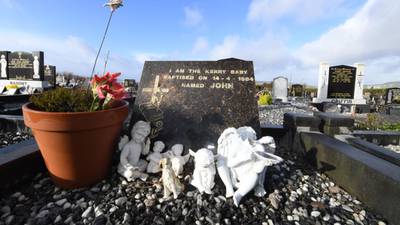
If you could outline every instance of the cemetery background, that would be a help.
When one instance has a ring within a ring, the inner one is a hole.
[[[274,105],[255,107],[250,102],[254,100],[255,91],[250,91],[250,95],[243,98],[235,97],[236,102],[251,108],[242,113],[239,107],[232,105],[233,110],[241,120],[259,113],[261,126],[260,134],[274,134],[274,129],[285,134],[275,136],[278,145],[277,153],[285,158],[285,162],[268,169],[266,187],[268,196],[257,198],[249,194],[238,208],[234,207],[231,200],[224,197],[223,185],[218,179],[213,195],[200,194],[189,184],[193,163],[192,159],[185,169],[183,182],[188,189],[176,200],[161,200],[162,190],[157,176],[151,176],[149,181],[127,182],[115,173],[119,155],[114,153],[114,172],[111,177],[89,188],[67,191],[55,187],[50,181],[46,172],[36,173],[25,180],[27,186],[17,185],[17,189],[6,188],[1,197],[1,215],[0,224],[10,224],[24,222],[31,224],[93,223],[104,224],[108,221],[120,224],[247,224],[251,223],[264,224],[298,223],[302,224],[367,223],[385,224],[390,219],[393,224],[395,208],[388,209],[398,196],[393,195],[393,201],[388,201],[377,209],[375,203],[367,197],[361,201],[354,194],[350,194],[340,187],[354,191],[349,187],[353,182],[344,183],[332,173],[321,168],[317,170],[301,155],[308,152],[308,146],[297,146],[296,141],[299,136],[307,140],[308,130],[322,132],[324,136],[312,139],[325,140],[328,135],[357,135],[370,142],[395,150],[399,143],[398,134],[394,133],[389,138],[378,132],[373,133],[351,132],[352,126],[348,117],[341,117],[349,112],[334,104],[326,104],[321,110],[334,112],[333,116],[326,114],[319,114],[317,108],[307,105],[314,96],[321,97],[321,92],[307,87],[300,91],[283,76],[279,76],[270,87]],[[159,121],[178,123],[182,121],[173,118],[203,119],[204,115],[198,114],[207,104],[198,99],[194,102],[189,93],[178,88],[202,88],[201,82],[183,82],[192,79],[187,73],[189,68],[201,62],[189,62],[190,67],[186,67],[184,62],[172,73],[163,67],[157,68],[157,62],[148,62],[158,69],[148,71],[144,69],[142,79],[152,78],[140,81],[136,104],[140,110],[149,111],[149,108],[140,107],[144,101],[147,107],[151,102],[152,111],[143,118],[156,118],[152,126],[156,129]],[[385,97],[377,97],[383,100],[383,111],[389,115],[380,113],[355,115],[359,128],[370,129],[397,129],[396,101],[387,102],[394,99],[395,92],[387,92]],[[212,81],[211,86],[229,92],[231,88],[244,83],[254,90],[254,72],[250,69],[250,76],[241,76],[232,84]],[[384,155],[385,161],[380,163],[385,166],[389,161],[392,168],[397,157],[380,148],[376,152],[362,157],[383,158],[372,156],[378,152]],[[213,116],[208,123],[220,125],[226,122],[224,113],[215,106],[217,117]],[[205,136],[198,124],[182,123],[182,127],[197,128],[201,132],[186,131],[192,139],[198,136]],[[177,105],[177,101],[181,105],[188,107],[189,113],[176,113],[182,109],[176,108],[171,113],[162,109],[167,105]],[[360,100],[360,89],[348,92],[353,100]],[[335,88],[328,85],[317,89],[327,90],[327,101]],[[380,116],[389,120],[395,127],[385,128],[385,123],[380,121]],[[320,128],[313,127],[316,117],[326,124]],[[235,69],[232,73],[229,67],[229,75],[245,74],[242,69]],[[223,68],[218,68],[215,76],[227,78],[222,72]],[[69,86],[61,76],[59,80],[62,86]],[[333,81],[325,72],[322,80]],[[232,102],[232,98],[223,95],[219,100],[226,98]],[[70,84],[76,87],[78,82],[74,79]],[[213,135],[217,135],[222,129],[218,127]],[[360,79],[349,82],[356,86]],[[259,126],[254,119],[250,119],[255,127]],[[222,102],[216,101],[212,104],[220,106]],[[284,114],[288,112],[304,113],[302,114]],[[372,111],[382,111],[373,106]],[[8,153],[11,148],[6,148],[3,152]],[[391,183],[388,188],[391,192],[393,187]],[[201,90],[206,97],[208,91]],[[347,143],[353,143],[343,136]],[[21,128],[20,124],[16,123],[17,129]],[[126,86],[133,86],[130,81]],[[175,94],[169,97],[166,93]],[[184,144],[190,146],[190,141]],[[166,125],[163,129],[171,128]],[[34,148],[34,144],[27,145]],[[369,208],[372,203],[374,209]],[[174,139],[171,143],[179,141]],[[370,184],[373,189],[375,184]]]
[[[250,195],[244,199],[239,208],[235,208],[231,200],[224,197],[223,185],[218,178],[213,195],[201,195],[188,184],[193,166],[192,159],[185,170],[183,182],[188,189],[176,200],[171,199],[166,201],[160,199],[162,189],[159,185],[157,176],[151,176],[148,182],[138,181],[131,183],[127,182],[115,173],[108,179],[90,188],[70,192],[55,188],[48,178],[47,173],[41,173],[35,177],[27,187],[20,189],[16,192],[8,192],[10,197],[2,199],[6,206],[2,208],[4,222],[14,222],[24,220],[34,223],[67,223],[71,222],[96,223],[101,224],[107,221],[113,221],[117,223],[155,223],[160,224],[177,223],[216,223],[229,224],[258,223],[271,223],[278,224],[286,222],[295,222],[313,224],[317,221],[321,223],[333,223],[342,221],[368,221],[382,224],[385,219],[374,213],[367,207],[353,196],[347,193],[325,175],[318,172],[305,161],[296,152],[290,151],[285,147],[288,140],[284,138],[279,138],[277,153],[285,156],[286,162],[268,169],[266,189],[269,194],[263,198],[257,198]],[[311,116],[316,110],[298,99],[287,96],[289,102],[285,103],[279,100],[275,104],[259,108],[261,127],[284,124],[283,114],[289,112],[301,112]],[[152,98],[151,91],[160,92],[172,86],[184,87],[187,83],[185,79],[193,79],[179,74],[168,74],[157,66],[158,62],[153,62],[159,73],[167,76],[155,86],[157,74],[144,69],[144,74],[153,74],[147,82],[143,82],[139,89],[138,93],[148,97],[138,98],[138,102],[149,102],[157,103],[157,99]],[[22,205],[17,202],[23,202],[31,213],[30,217],[22,213]],[[119,156],[115,153],[113,171],[115,171]],[[46,206],[35,205],[37,201],[47,202]],[[329,197],[324,202],[321,198],[322,192]],[[171,82],[172,76],[178,77],[182,80]],[[169,98],[165,98],[159,105],[160,109]],[[178,64],[180,68],[189,69],[183,64]],[[290,88],[284,87],[289,96]],[[38,196],[34,198],[30,197],[34,192]],[[196,84],[188,84],[196,89]],[[189,101],[183,105],[194,104]],[[214,81],[208,84],[216,85]],[[192,66],[197,64],[188,62]],[[204,64],[209,66],[210,62]]]

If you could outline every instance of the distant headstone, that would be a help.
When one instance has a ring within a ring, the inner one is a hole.
[[[151,137],[164,141],[169,146],[177,143],[181,143],[194,150],[212,145],[216,146],[218,138],[225,128],[232,127],[251,126],[259,133],[260,129],[257,103],[255,97],[255,83],[253,65],[252,61],[245,61],[237,59],[226,59],[217,61],[146,61],[144,67],[135,104],[146,120],[151,122],[152,128]],[[131,124],[135,122],[132,116]]]
[[[280,76],[275,78],[274,77],[272,84],[272,96],[273,100],[280,100],[283,102],[287,102],[288,92],[288,79],[285,77]]]
[[[44,68],[44,80],[49,82],[49,85],[53,86],[54,87],[55,87],[56,77],[56,67],[51,65],[45,65]]]
[[[303,97],[304,95],[304,89],[303,85],[299,84],[293,84],[291,90],[292,88],[292,96],[297,97]]]
[[[334,66],[330,66],[326,63],[320,63],[319,75],[318,86],[317,98],[312,99],[314,103],[330,102],[338,104],[366,104],[366,101],[363,97],[363,88],[364,66],[363,64],[354,64],[354,67],[345,65]]]
[[[8,57],[8,64],[9,74],[8,78],[14,80],[43,80],[43,76],[44,70],[43,66],[44,62],[43,52],[35,52],[31,53],[25,52],[11,52]]]
[[[388,88],[386,91],[386,104],[400,104],[400,88]]]
[[[124,82],[124,87],[137,87],[137,83],[136,83],[135,79],[125,79]]]
[[[66,86],[66,80],[64,75],[59,75],[61,74],[57,75],[56,76],[56,85],[58,86],[62,86],[60,87]]]

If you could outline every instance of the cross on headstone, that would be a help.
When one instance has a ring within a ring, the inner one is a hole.
[[[154,83],[153,88],[144,88],[143,87],[142,92],[148,92],[152,93],[150,102],[158,107],[159,107],[162,100],[163,94],[170,92],[168,88],[160,88],[159,85],[159,75],[156,75]],[[160,94],[158,97],[157,94]]]

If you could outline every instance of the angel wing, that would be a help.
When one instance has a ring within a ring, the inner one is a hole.
[[[239,128],[238,127],[237,132],[242,139],[244,140],[248,139],[249,140],[256,140],[256,133],[252,127],[246,126],[244,126]]]
[[[236,129],[231,127],[224,130],[222,134],[220,136],[218,140],[218,143],[217,152],[220,156],[224,157],[228,157],[229,148],[231,144],[232,140],[233,137],[237,136],[237,132]]]

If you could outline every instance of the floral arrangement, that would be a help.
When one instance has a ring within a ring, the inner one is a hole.
[[[98,77],[100,76],[95,75],[91,81],[92,90],[93,96],[93,100],[91,106],[90,111],[95,111],[110,108],[108,107],[112,106],[113,100],[121,100],[127,98],[127,94],[124,89],[123,85],[117,82],[117,78],[122,73],[111,73],[107,72],[104,76]]]
[[[31,96],[30,100],[33,104],[34,108],[41,111],[52,112],[86,112],[102,110],[112,108],[116,100],[121,100],[128,97],[127,93],[125,91],[123,86],[117,81],[117,77],[120,76],[120,73],[107,73],[102,76],[95,75],[91,81],[91,89],[77,89],[57,88],[51,91],[47,91],[40,95],[35,95]]]
[[[107,73],[103,76],[93,75],[96,68],[97,62],[99,56],[110,25],[110,23],[113,13],[119,8],[123,6],[123,0],[110,0],[103,6],[110,7],[111,11],[106,27],[102,40],[95,59],[90,78],[91,92],[89,85],[87,89],[73,89],[57,88],[51,91],[47,91],[40,95],[32,95],[30,100],[33,104],[33,108],[41,111],[52,112],[89,112],[107,109],[113,107],[116,100],[121,100],[127,97],[127,94],[124,89],[123,85],[117,82],[117,78],[122,73]]]

